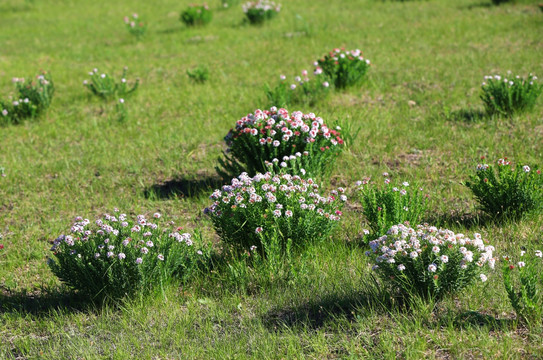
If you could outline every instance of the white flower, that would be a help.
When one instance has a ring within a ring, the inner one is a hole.
[[[543,255],[542,251],[538,250],[535,251],[535,256],[540,257],[540,258],[543,257]]]
[[[158,254],[157,257],[159,260],[164,261],[164,256],[162,254]]]
[[[483,274],[480,274],[480,278],[482,282],[486,282],[487,280],[487,276]]]
[[[142,258],[138,258],[135,260],[136,264],[141,264],[142,262]]]
[[[449,259],[448,260],[448,256],[444,255],[443,254],[440,258],[443,263],[447,263]]]
[[[405,187],[408,187],[409,185],[409,183],[408,182],[404,182],[401,184]]]
[[[526,166],[523,166],[523,171],[527,173],[530,172],[530,167],[528,165],[524,165]]]
[[[3,109],[2,112],[2,114],[4,117],[8,115],[8,111],[5,109]]]
[[[329,84],[326,80],[325,83],[324,81],[322,85],[326,88],[330,87],[329,86]]]
[[[401,264],[399,265],[397,266],[399,267],[397,267],[399,271],[404,271],[406,267],[404,266],[406,265]]]
[[[525,266],[525,262],[520,261],[520,262],[517,263],[518,267],[521,268]]]
[[[292,90],[296,89],[296,85],[295,84],[291,84],[290,87],[291,91]]]
[[[432,272],[436,272],[437,268],[437,266],[433,263],[428,266],[428,271]]]
[[[121,260],[126,258],[126,255],[123,253],[119,253],[118,256],[119,260],[120,258]]]

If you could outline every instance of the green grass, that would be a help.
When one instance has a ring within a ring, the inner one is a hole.
[[[495,246],[498,257],[516,250],[523,244],[540,245],[543,228],[543,216],[538,213],[519,222],[500,224],[485,221],[468,190],[462,185],[482,155],[490,161],[507,155],[515,163],[543,164],[543,104],[540,98],[533,113],[507,118],[485,118],[479,95],[482,76],[497,72],[542,75],[543,18],[535,1],[520,1],[513,5],[490,6],[490,0],[376,1],[284,1],[281,13],[271,22],[259,27],[246,26],[241,8],[219,10],[219,0],[210,4],[215,16],[206,28],[185,28],[177,18],[189,2],[163,1],[159,7],[150,2],[4,0],[0,5],[0,45],[0,95],[5,98],[12,90],[11,78],[34,76],[41,68],[51,72],[57,89],[46,116],[20,125],[0,127],[0,165],[7,175],[0,178],[0,231],[5,248],[0,251],[0,358],[369,358],[533,358],[543,354],[543,326],[527,329],[517,325],[497,270],[487,281],[445,301],[432,311],[422,307],[406,313],[384,300],[376,301],[364,247],[357,240],[364,226],[357,204],[353,204],[329,246],[313,249],[296,262],[297,276],[288,281],[264,282],[254,275],[244,290],[219,271],[197,279],[191,286],[166,288],[165,296],[136,299],[118,307],[90,308],[62,289],[45,264],[51,240],[66,231],[77,214],[93,219],[115,207],[134,213],[158,211],[172,215],[181,226],[202,228],[212,242],[211,224],[201,213],[216,182],[214,167],[223,148],[222,138],[239,118],[267,103],[263,84],[276,82],[280,73],[293,76],[334,47],[360,48],[373,63],[364,86],[335,94],[309,110],[330,122],[339,121],[362,130],[337,163],[329,183],[346,186],[366,175],[378,177],[384,170],[401,179],[422,183],[431,196],[431,222],[465,233],[479,232]],[[92,68],[116,74],[128,65],[130,79],[140,77],[140,89],[126,101],[128,120],[118,123],[113,102],[107,103],[91,97],[81,83]],[[122,17],[135,11],[149,23],[147,34],[138,42],[125,29]],[[185,72],[198,66],[209,67],[210,78],[205,84],[193,84]]]

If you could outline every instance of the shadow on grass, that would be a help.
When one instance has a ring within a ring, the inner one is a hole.
[[[7,313],[18,313],[23,312],[35,315],[46,315],[54,311],[62,310],[73,311],[81,311],[95,307],[89,298],[69,291],[63,292],[58,290],[42,291],[35,292],[19,291],[15,292],[4,289],[0,289],[0,314]]]
[[[490,0],[486,1],[482,1],[477,3],[471,4],[465,6],[461,6],[460,9],[467,9],[469,10],[481,8],[490,8],[494,6]]]
[[[476,327],[487,328],[491,331],[498,331],[516,328],[518,324],[515,318],[497,318],[493,316],[476,311],[464,311],[460,312],[452,311],[448,311],[447,313],[443,314],[439,317],[438,324],[443,327],[447,327],[447,323],[451,323],[456,329],[460,330],[472,327]]]
[[[468,123],[477,122],[481,121],[487,117],[487,113],[481,110],[471,109],[459,109],[461,110],[452,111],[447,115],[447,119],[451,121],[459,121]]]
[[[184,30],[184,28],[180,26],[175,26],[177,27],[172,27],[164,29],[157,31],[157,33],[163,35],[174,34],[180,32]]]
[[[208,175],[199,178],[193,179],[182,178],[169,180],[158,184],[155,184],[144,190],[144,194],[147,199],[163,199],[181,197],[185,197],[190,198],[199,196],[203,193],[210,193],[215,189],[220,188],[223,184],[223,180],[217,176],[206,176]]]
[[[272,330],[295,327],[306,327],[312,329],[318,329],[330,322],[335,322],[338,318],[342,318],[348,321],[352,321],[359,318],[361,313],[371,313],[375,311],[386,311],[385,309],[395,306],[392,299],[388,293],[384,291],[379,291],[375,285],[371,285],[371,287],[363,291],[354,291],[342,295],[332,294],[292,307],[280,309],[274,309],[263,316],[263,322]]]
[[[481,213],[465,213],[454,210],[448,213],[438,213],[431,215],[425,219],[425,222],[440,227],[444,227],[459,226],[465,228],[469,230],[475,228],[482,227],[492,222],[491,218],[485,214]]]

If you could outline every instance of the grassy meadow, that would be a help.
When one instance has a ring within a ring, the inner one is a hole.
[[[543,166],[543,98],[539,99],[533,112],[512,117],[485,117],[479,96],[483,76],[511,71],[515,74],[543,76],[543,14],[533,0],[492,7],[490,0],[381,1],[377,0],[285,0],[276,19],[259,27],[246,24],[240,4],[224,10],[218,0],[208,2],[214,18],[206,27],[187,28],[179,20],[179,14],[191,1],[143,1],[3,0],[0,4],[0,98],[13,92],[12,77],[33,77],[42,69],[52,74],[56,90],[51,107],[41,118],[0,127],[0,202],[0,310],[0,359],[105,359],[356,358],[385,359],[406,358],[543,358],[543,325],[528,328],[518,322],[504,290],[498,264],[486,283],[479,283],[431,308],[422,305],[413,311],[402,311],[379,292],[360,237],[366,226],[358,199],[351,196],[342,221],[328,243],[313,247],[296,259],[296,277],[274,282],[275,275],[247,271],[237,278],[216,270],[185,285],[167,287],[157,294],[101,307],[87,304],[62,286],[46,265],[52,240],[68,230],[77,215],[93,220],[116,207],[130,214],[162,212],[186,229],[200,229],[208,241],[219,242],[202,210],[210,204],[209,194],[222,184],[214,169],[225,146],[223,139],[236,120],[259,108],[268,107],[263,85],[275,85],[282,73],[292,78],[334,47],[360,48],[373,65],[363,86],[337,92],[312,107],[290,107],[314,113],[357,134],[335,164],[325,187],[349,186],[366,175],[378,179],[385,170],[396,180],[418,183],[430,196],[430,210],[425,222],[467,234],[480,233],[496,248],[497,257],[518,252],[521,246],[543,247],[543,214],[537,213],[515,222],[494,223],[481,214],[470,191],[463,185],[483,155],[487,164],[507,156],[514,164]],[[118,78],[127,65],[129,80],[140,79],[140,88],[126,100],[127,119],[119,122],[114,102],[92,97],[82,84],[94,67]],[[122,18],[135,12],[150,26],[140,41],[128,33]],[[200,65],[209,67],[210,79],[202,84],[192,82],[185,72]]]

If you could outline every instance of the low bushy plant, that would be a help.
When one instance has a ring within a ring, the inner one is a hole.
[[[206,82],[209,78],[209,69],[205,66],[201,65],[191,70],[187,70],[186,72],[189,78],[193,81],[197,83],[202,83]]]
[[[504,286],[509,298],[511,305],[515,311],[519,319],[530,325],[537,325],[542,323],[543,319],[543,256],[542,251],[537,250],[528,254],[522,250],[520,260],[515,264],[510,257],[505,257],[502,269]]]
[[[337,89],[343,89],[355,85],[360,84],[363,80],[370,66],[370,60],[364,58],[360,50],[357,49],[349,51],[345,51],[345,49],[340,49],[336,48],[315,63],[315,66],[322,68],[323,72],[330,78]]]
[[[280,75],[281,82],[273,88],[266,86],[266,94],[271,106],[277,106],[286,107],[293,104],[300,104],[312,106],[328,96],[331,88],[327,77],[323,74],[322,69],[318,68],[314,71],[312,76],[308,74],[307,70],[303,70],[300,76],[296,76],[293,83],[286,82],[286,76]]]
[[[243,172],[247,172],[251,176],[268,171],[270,162],[275,161],[280,167],[297,175],[319,176],[326,173],[333,161],[343,149],[344,142],[338,129],[330,129],[321,118],[312,113],[306,114],[296,111],[291,114],[284,108],[279,109],[273,107],[269,110],[257,110],[236,122],[236,127],[230,130],[225,139],[228,148],[219,161],[221,167],[216,169],[223,178],[231,178]],[[284,158],[299,160],[286,163]]]
[[[275,17],[279,13],[281,9],[281,5],[275,3],[275,2],[267,0],[259,0],[257,1],[252,1],[245,3],[242,7],[245,14],[248,20],[252,24],[261,24]]]
[[[212,13],[209,8],[206,4],[200,5],[192,4],[187,7],[187,9],[182,12],[180,16],[180,20],[187,26],[202,26],[208,24],[212,19]]]
[[[124,67],[120,82],[116,82],[114,78],[106,73],[100,74],[96,68],[88,74],[91,76],[90,81],[84,79],[83,84],[92,94],[105,100],[109,100],[120,97],[124,98],[136,91],[139,85],[139,79],[136,80],[130,88],[126,76],[128,69]]]
[[[530,168],[528,165],[520,166],[513,168],[510,162],[505,158],[497,160],[497,166],[482,164],[478,164],[475,175],[471,175],[469,180],[464,183],[472,192],[479,204],[481,210],[494,218],[499,219],[507,217],[517,219],[535,210],[540,209],[543,205],[543,177],[540,170]]]
[[[300,251],[313,242],[325,239],[341,218],[341,208],[347,199],[342,188],[332,192],[330,196],[320,196],[319,185],[311,178],[306,180],[296,175],[284,174],[273,174],[268,172],[251,177],[245,173],[232,180],[231,185],[223,186],[222,190],[215,190],[210,198],[215,202],[204,211],[210,218],[221,240],[238,253],[256,249],[264,256],[272,252],[276,253],[278,248],[284,251]]]
[[[118,102],[117,101],[116,108],[117,118],[119,122],[125,122],[128,117],[128,112],[126,108],[125,101],[122,97]]]
[[[495,114],[506,115],[510,116],[514,114],[531,110],[535,106],[537,99],[543,90],[543,85],[537,84],[537,76],[531,75],[527,78],[522,78],[518,76],[507,78],[499,75],[489,76],[485,76],[482,88],[481,98],[484,104],[486,112],[491,115]]]
[[[494,246],[486,245],[479,234],[475,234],[473,240],[461,234],[456,234],[449,230],[425,225],[420,225],[414,228],[401,224],[391,227],[386,234],[379,238],[370,242],[371,251],[366,252],[374,264],[373,269],[379,276],[382,282],[393,292],[405,298],[417,297],[425,300],[438,301],[448,294],[455,294],[470,284],[477,278],[484,282],[488,278],[483,272],[486,267],[493,269],[495,262],[493,256]]]
[[[37,76],[35,80],[26,80],[22,78],[12,78],[16,88],[16,94],[9,100],[0,100],[0,106],[1,112],[0,121],[7,123],[19,123],[28,118],[33,118],[39,115],[49,107],[55,90],[51,75],[45,72]]]
[[[144,36],[147,30],[147,24],[140,19],[138,15],[134,13],[131,18],[127,16],[124,17],[124,21],[126,25],[128,32],[132,35],[138,39],[139,39]]]
[[[400,184],[392,184],[388,173],[384,173],[384,184],[380,186],[371,181],[367,178],[356,183],[358,190],[360,199],[363,209],[363,213],[369,224],[371,231],[371,237],[375,238],[384,235],[393,225],[402,223],[419,224],[424,216],[428,206],[428,195],[424,194],[421,188],[411,185],[405,181]]]
[[[52,249],[53,255],[48,261],[49,266],[54,274],[65,284],[97,301],[107,298],[116,299],[140,293],[145,293],[153,289],[159,288],[175,279],[188,280],[209,258],[210,248],[203,245],[200,235],[197,233],[193,236],[187,233],[180,233],[178,228],[172,228],[172,223],[165,224],[160,214],[156,213],[151,220],[140,214],[133,221],[125,214],[106,215],[94,223],[80,217],[76,218],[69,235],[62,235],[55,240]]]

